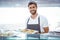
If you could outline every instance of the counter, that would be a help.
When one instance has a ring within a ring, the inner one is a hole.
[[[36,40],[60,40],[60,34],[59,36],[60,32],[59,34],[57,34],[53,32],[54,33],[51,32],[43,34],[31,34],[21,33],[21,32],[17,34],[19,36],[0,36],[0,40],[33,40],[31,39]]]

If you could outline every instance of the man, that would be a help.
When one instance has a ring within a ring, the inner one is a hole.
[[[46,18],[40,15],[38,15],[37,10],[37,4],[34,2],[29,2],[28,7],[31,14],[30,18],[28,18],[27,25],[27,29],[31,29],[39,31],[39,33],[48,33],[49,29],[48,24],[48,22]]]

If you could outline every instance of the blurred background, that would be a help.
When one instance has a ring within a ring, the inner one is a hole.
[[[37,2],[38,6],[43,7],[48,7],[46,6],[51,7],[59,7],[60,5],[60,0],[0,0],[0,7],[13,7],[14,5],[14,7],[18,6],[23,7],[27,7],[28,2],[33,1]],[[25,4],[27,5],[24,5]]]
[[[31,16],[30,15],[28,8],[28,6],[27,6],[30,1],[34,1],[37,2],[38,6],[38,14],[45,16],[48,20],[50,31],[59,30],[60,30],[60,17],[59,19],[60,15],[60,0],[0,0],[0,29],[10,29],[10,26],[12,30],[20,27],[20,28],[24,27],[22,28],[26,27],[24,25],[27,17]],[[15,28],[12,28],[13,27]]]

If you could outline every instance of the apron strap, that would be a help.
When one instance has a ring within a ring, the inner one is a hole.
[[[30,19],[29,17],[28,19],[27,24],[27,26]]]
[[[40,15],[38,18],[38,23],[40,26]]]
[[[40,28],[39,33],[41,33],[40,22],[40,15],[38,18],[39,30]]]

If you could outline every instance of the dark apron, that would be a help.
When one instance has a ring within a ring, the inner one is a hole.
[[[39,33],[41,33],[40,26],[40,17],[38,17],[38,24],[28,24],[29,20],[30,20],[30,18],[28,19],[27,24],[27,29],[31,29],[39,31]],[[40,38],[40,35],[38,34],[30,34],[30,35],[27,36],[30,37],[28,36],[32,37],[36,37]]]
[[[28,19],[27,24],[27,29],[31,29],[39,31],[39,33],[41,33],[40,26],[40,17],[38,17],[38,24],[28,24],[28,23],[30,19],[31,18]]]

